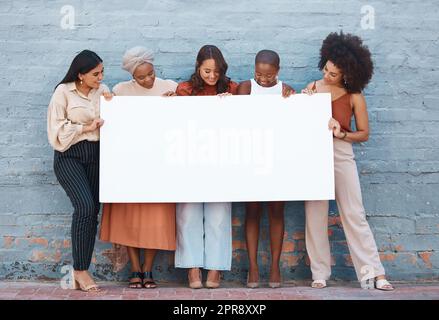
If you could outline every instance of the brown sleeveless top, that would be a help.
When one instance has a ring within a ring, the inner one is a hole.
[[[349,132],[352,132],[351,125],[351,120],[353,113],[350,101],[351,94],[347,93],[336,99],[332,101],[332,117],[339,122],[342,128],[343,129]],[[311,89],[316,90],[316,81]]]

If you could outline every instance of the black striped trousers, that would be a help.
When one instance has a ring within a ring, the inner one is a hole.
[[[71,233],[73,260],[73,264],[74,270],[88,270],[91,262],[97,230],[98,220],[98,216],[100,208],[99,199],[99,142],[82,141],[75,144],[65,151],[61,152],[55,151],[54,158],[54,172],[60,184],[65,191],[73,206],[74,210],[71,228]]]

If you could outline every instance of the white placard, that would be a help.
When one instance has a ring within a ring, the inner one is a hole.
[[[117,96],[108,102],[101,98],[101,117],[106,121],[101,131],[100,168],[100,202],[215,202],[313,200],[334,199],[333,139],[328,124],[331,114],[331,94],[316,94],[312,96],[298,94],[287,98],[270,95],[253,96],[157,97],[139,97]]]

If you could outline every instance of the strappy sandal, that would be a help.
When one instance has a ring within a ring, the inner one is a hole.
[[[143,275],[143,288],[149,289],[153,289],[157,287],[157,285],[155,281],[153,280],[153,276],[152,271],[148,271],[150,272],[144,272]]]
[[[80,290],[84,292],[100,292],[101,290],[98,285],[94,283],[86,286],[79,282],[75,277],[74,272],[73,271],[71,275],[72,277],[72,285],[71,289],[78,290]]]
[[[393,291],[394,289],[394,287],[385,279],[380,279],[375,281],[375,288],[379,290],[386,291]]]
[[[131,276],[129,279],[129,288],[134,289],[141,289],[143,286],[143,275],[145,275],[141,272],[132,272]],[[133,279],[140,279],[140,281],[130,281]]]
[[[325,288],[327,286],[326,281],[327,280],[314,280],[311,285],[312,288],[321,289]]]

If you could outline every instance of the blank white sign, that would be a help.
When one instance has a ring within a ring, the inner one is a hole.
[[[316,94],[312,96],[298,94],[288,98],[270,95],[253,96],[159,97],[139,97],[117,96],[110,101],[101,100],[101,117],[106,121],[101,131],[100,168],[100,202],[220,202],[334,199],[333,139],[328,124],[331,114],[331,94]]]

